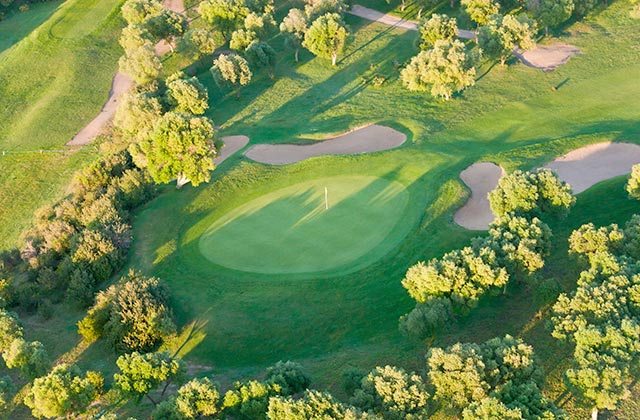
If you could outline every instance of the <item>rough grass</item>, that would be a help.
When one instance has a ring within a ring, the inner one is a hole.
[[[63,3],[57,2],[34,5],[30,12],[14,14],[0,24],[0,145],[0,150],[8,152],[0,157],[0,250],[14,245],[19,232],[31,222],[33,211],[61,194],[73,171],[95,154],[90,147],[80,153],[53,151],[65,149],[65,143],[99,112],[107,97],[120,51],[117,41],[121,21],[118,15],[120,0],[69,0]],[[41,149],[50,150],[40,154]]]

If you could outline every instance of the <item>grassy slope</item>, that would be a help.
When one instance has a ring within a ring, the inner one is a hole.
[[[385,122],[407,132],[414,145],[390,152],[367,156],[316,159],[283,167],[268,167],[232,158],[219,168],[210,186],[176,192],[172,187],[142,211],[135,225],[136,245],[131,265],[164,278],[172,287],[179,320],[185,325],[194,320],[200,329],[183,351],[190,361],[208,366],[222,382],[259,373],[268,363],[289,358],[302,362],[313,375],[316,386],[340,392],[339,372],[348,364],[368,368],[376,364],[393,363],[422,370],[425,344],[412,342],[397,333],[397,318],[413,306],[399,282],[407,266],[420,259],[434,257],[465,243],[474,235],[454,225],[450,216],[465,194],[456,176],[469,163],[482,159],[494,160],[509,168],[534,166],[560,153],[586,143],[607,140],[639,141],[640,87],[633,76],[640,72],[634,48],[640,42],[635,23],[626,18],[628,3],[620,1],[588,23],[575,25],[564,40],[580,47],[584,53],[553,73],[543,73],[518,64],[507,68],[494,68],[455,102],[443,103],[401,89],[394,66],[413,56],[415,35],[348,18],[356,34],[337,71],[305,54],[302,63],[294,68],[290,52],[281,54],[275,82],[261,75],[238,98],[218,93],[207,73],[200,76],[210,86],[213,120],[223,124],[224,134],[248,134],[254,142],[278,142],[316,138],[368,122]],[[409,186],[413,201],[424,208],[422,220],[399,247],[372,267],[343,277],[305,279],[269,278],[211,269],[185,237],[187,231],[214,211],[221,214],[248,200],[306,178],[349,173],[386,176]],[[551,339],[544,327],[544,308],[535,305],[528,290],[514,286],[507,297],[488,299],[468,318],[453,326],[433,344],[445,345],[458,340],[481,340],[506,333],[524,336],[546,361],[550,371],[548,391],[553,395],[562,391],[559,380],[567,350]],[[595,187],[580,195],[568,222],[555,222],[556,248],[544,274],[558,278],[568,290],[573,286],[578,268],[566,259],[566,238],[570,230],[591,219],[599,223],[623,221],[640,208],[637,203],[625,199],[622,178]],[[58,355],[70,350],[69,343],[78,340],[73,328],[79,312],[43,324],[35,317],[26,319],[30,330]],[[113,357],[103,343],[78,353],[81,366],[113,371]],[[362,83],[375,72],[389,77],[383,88],[375,88]],[[557,92],[550,88],[566,81]]]
[[[29,223],[35,209],[59,196],[74,170],[95,154],[91,146],[77,153],[66,149],[64,145],[81,128],[98,113],[106,99],[120,51],[116,43],[121,21],[117,15],[119,0],[69,0],[64,3],[38,4],[29,12],[15,15],[0,23],[1,46],[0,61],[0,150],[10,151],[6,156],[0,156],[0,250],[14,245],[19,232]],[[41,149],[66,151],[62,153],[33,153]],[[6,39],[1,35],[11,33]]]

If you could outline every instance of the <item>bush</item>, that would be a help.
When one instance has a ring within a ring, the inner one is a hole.
[[[297,363],[289,361],[285,362],[280,361],[273,366],[267,368],[267,376],[266,381],[280,386],[283,395],[290,395],[298,393],[308,388],[311,382],[309,377],[304,372],[301,365]]]

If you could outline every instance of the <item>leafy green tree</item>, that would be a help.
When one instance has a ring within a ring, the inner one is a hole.
[[[463,420],[493,419],[510,420],[519,420],[524,418],[519,409],[511,409],[496,398],[486,397],[479,401],[471,404],[463,410],[462,417]]]
[[[306,5],[304,10],[307,18],[307,22],[313,22],[323,15],[332,14],[339,14],[341,17],[348,7],[344,1],[345,0],[305,0]]]
[[[404,85],[411,91],[429,91],[434,97],[442,97],[447,100],[451,98],[453,94],[475,84],[475,70],[472,57],[465,51],[464,44],[457,40],[451,41],[437,40],[432,49],[420,52],[417,56],[413,57],[410,63],[401,71],[401,78]]]
[[[193,379],[180,387],[175,396],[165,401],[158,405],[152,417],[160,419],[193,419],[214,416],[220,412],[220,394],[216,388],[208,378],[202,379]]]
[[[615,253],[621,249],[625,238],[624,231],[614,224],[604,227],[596,228],[592,222],[581,226],[572,232],[569,238],[569,247],[570,253],[590,257],[595,254],[608,252]]]
[[[2,356],[5,361],[6,365],[9,369],[18,368],[25,377],[30,378],[34,378],[40,376],[46,372],[49,363],[49,359],[46,351],[41,343],[37,341],[32,342],[28,342],[21,338],[16,338],[2,354]]]
[[[25,403],[31,410],[33,416],[39,418],[44,417],[49,418],[70,417],[84,413],[89,406],[102,391],[103,381],[102,375],[96,372],[87,372],[83,377],[77,367],[62,364],[53,368],[51,372],[44,376],[35,379],[31,388],[25,399]]]
[[[270,420],[297,420],[320,419],[344,419],[353,420],[369,418],[351,407],[347,407],[336,400],[330,394],[312,390],[306,390],[302,398],[296,400],[290,397],[285,397],[277,396],[270,399],[268,405],[267,418]]]
[[[497,188],[488,194],[492,211],[498,217],[507,213],[526,214],[556,213],[562,215],[566,214],[575,201],[575,197],[571,194],[571,188],[567,183],[560,181],[554,173],[547,169],[539,169],[534,171],[524,172],[518,170],[500,179]]]
[[[335,13],[328,13],[317,18],[311,25],[305,34],[303,46],[317,56],[324,58],[331,59],[332,65],[336,65],[338,54],[340,54],[344,48],[348,34],[347,29],[339,15]]]
[[[529,0],[527,4],[528,9],[532,12],[542,27],[544,27],[546,32],[551,28],[561,25],[571,17],[575,7],[574,0]]]
[[[231,38],[229,44],[230,48],[234,50],[242,52],[253,42],[258,40],[257,33],[242,28],[235,31],[231,34]]]
[[[149,42],[145,42],[142,46],[130,51],[126,51],[119,61],[119,67],[122,72],[130,76],[137,84],[146,84],[156,79],[160,73],[162,66],[160,61],[156,55],[153,45]]]
[[[499,3],[489,0],[461,0],[461,4],[470,19],[481,26],[487,24],[492,16],[499,13],[500,7]]]
[[[280,31],[283,35],[285,39],[285,45],[294,51],[295,62],[299,62],[299,51],[302,45],[303,40],[308,27],[307,19],[305,14],[302,10],[292,7],[280,25]]]
[[[266,381],[275,384],[279,386],[283,395],[291,395],[296,394],[308,388],[311,382],[310,378],[307,375],[300,364],[290,361],[284,362],[280,361],[268,368],[267,371]]]
[[[381,415],[386,419],[403,419],[413,416],[417,418],[426,414],[426,409],[430,397],[422,378],[414,373],[406,373],[403,369],[389,366],[377,367],[362,379],[360,388],[356,390],[350,403],[366,411],[372,411]]]
[[[627,182],[626,186],[626,190],[628,193],[630,198],[640,200],[640,163],[632,167],[631,175]]]
[[[440,40],[449,41],[456,39],[458,29],[456,19],[443,14],[433,14],[429,19],[423,22],[420,26],[420,36],[421,42],[419,47],[423,50],[427,50],[433,47],[436,41]]]
[[[0,415],[6,415],[11,407],[12,402],[11,395],[10,395],[14,388],[12,380],[9,376],[5,376],[0,379]]]
[[[180,39],[178,45],[178,51],[183,54],[195,60],[199,59],[203,56],[212,54],[223,42],[217,34],[216,32],[206,28],[193,28],[186,31],[184,35]]]
[[[250,62],[256,67],[263,67],[267,69],[270,77],[273,78],[274,76],[276,61],[276,52],[270,45],[264,42],[253,41],[246,49],[245,54]]]
[[[261,13],[251,12],[244,18],[244,28],[248,31],[256,34],[257,39],[262,40],[268,39],[276,30],[276,26],[275,21],[271,13]]]
[[[534,37],[536,32],[536,27],[535,22],[531,20],[524,14],[517,17],[510,15],[503,16],[498,14],[491,17],[490,21],[479,29],[478,36],[478,44],[485,55],[491,58],[500,60],[501,65],[504,65],[506,61],[511,55],[514,49],[527,50],[533,48],[535,45]]]
[[[173,112],[168,112],[159,119],[149,137],[140,142],[140,150],[146,162],[146,167],[154,181],[158,183],[167,183],[177,180],[177,187],[180,188],[190,181],[195,186],[210,180],[211,172],[214,168],[213,159],[216,153],[214,142],[215,131],[212,123],[207,117],[194,117],[184,114]]]
[[[133,51],[144,46],[147,43],[151,43],[153,38],[152,36],[144,25],[140,24],[132,24],[122,29],[119,42],[125,52]]]
[[[245,383],[235,382],[233,389],[228,390],[225,394],[223,401],[224,412],[228,415],[234,418],[245,419],[264,419],[268,408],[270,398],[282,394],[281,387],[275,383],[271,383],[254,381],[250,381]]]
[[[119,131],[124,136],[130,141],[137,142],[148,136],[151,132],[155,123],[161,116],[163,112],[162,106],[157,96],[152,92],[132,90],[123,94],[114,117],[114,125]]]
[[[141,354],[136,352],[119,356],[116,362],[119,372],[114,375],[114,383],[117,390],[127,397],[133,397],[137,402],[146,396],[155,406],[157,403],[153,398],[149,396],[149,393],[164,383],[163,395],[171,381],[179,378],[181,374],[181,363],[166,353],[151,353]]]
[[[16,338],[23,338],[24,333],[16,314],[8,311],[4,309],[0,309],[0,352],[4,352]]]
[[[205,86],[195,76],[188,78],[183,72],[179,72],[171,76],[167,81],[167,100],[174,110],[178,112],[200,115],[204,114],[208,108],[208,92]]]
[[[442,327],[454,319],[454,310],[450,299],[446,297],[435,297],[423,303],[418,303],[412,311],[400,318],[399,325],[401,331],[408,335],[420,338],[425,338],[433,336]]]
[[[252,75],[248,62],[243,58],[237,55],[231,55],[221,54],[213,63],[213,67],[210,69],[216,84],[221,88],[228,85],[233,86],[245,86],[251,81]],[[238,96],[240,91],[235,91]]]
[[[160,14],[163,9],[161,2],[154,0],[128,0],[122,5],[121,12],[123,17],[127,22],[130,25],[142,24],[150,17]]]
[[[165,40],[171,51],[174,52],[174,48],[173,46],[176,37],[183,35],[187,27],[187,22],[185,17],[181,14],[165,8],[161,13],[148,19],[147,25],[149,32],[158,40]]]
[[[198,7],[198,11],[202,18],[212,26],[216,30],[222,33],[225,40],[229,40],[231,33],[242,26],[244,19],[250,11],[243,0],[203,0]]]

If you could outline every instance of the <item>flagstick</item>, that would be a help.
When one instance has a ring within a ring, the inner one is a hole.
[[[328,210],[328,190],[326,186],[325,189],[325,210]]]

